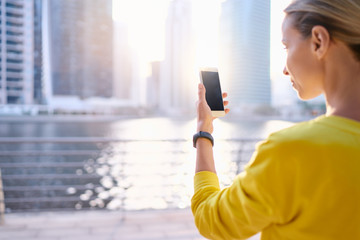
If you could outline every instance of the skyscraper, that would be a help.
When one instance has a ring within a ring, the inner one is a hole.
[[[34,4],[32,0],[3,0],[1,3],[1,64],[0,87],[0,104],[34,104],[34,84],[33,80],[34,72],[34,52],[33,48],[34,44]]]
[[[42,0],[34,0],[34,94],[33,92],[34,98],[34,103],[39,104],[45,104],[46,102],[44,91],[43,86],[44,88],[43,77],[43,54],[42,31],[43,33],[42,24],[42,18],[43,20],[42,11]]]
[[[147,107],[151,110],[158,110],[159,106],[161,100],[159,96],[160,94],[159,87],[160,89],[160,69],[161,63],[158,61],[156,61],[151,63],[151,74],[152,75],[147,78],[147,94],[146,92],[147,98]]]
[[[72,0],[52,0],[49,7],[50,37],[52,82],[53,90],[53,95],[77,96],[81,98],[96,97],[111,97],[113,93],[112,87],[113,81],[113,69],[112,65],[113,57],[113,31],[111,9],[111,0],[74,1]]]
[[[129,46],[128,41],[128,27],[120,21],[114,21],[114,38],[113,47],[114,51],[113,58],[113,70],[114,77],[113,90],[113,94],[115,98],[123,100],[134,100],[135,97],[133,93],[135,88],[133,79],[134,77],[133,70],[133,54]]]
[[[171,113],[180,113],[185,111],[189,111],[193,112],[193,108],[196,97],[197,76],[195,66],[195,56],[194,41],[192,32],[191,11],[191,2],[188,0],[175,0],[170,3],[167,21],[166,24],[166,36],[165,59],[161,66],[160,89],[160,109],[164,112]]]
[[[232,110],[233,109],[249,106],[270,105],[271,101],[270,62],[270,0],[228,0],[222,4],[220,27],[220,67],[223,73],[223,77],[227,82],[229,95],[231,99]]]

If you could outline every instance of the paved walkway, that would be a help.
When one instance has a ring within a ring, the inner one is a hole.
[[[201,240],[206,239],[200,236],[193,222],[193,218],[190,209],[184,209],[182,210],[166,210],[132,211],[124,213],[111,211],[90,211],[68,212],[40,213],[14,213],[5,215],[5,225],[0,226],[0,239],[3,240],[116,240]],[[251,240],[258,240],[259,236],[251,237]]]

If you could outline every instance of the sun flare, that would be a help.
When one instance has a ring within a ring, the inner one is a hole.
[[[221,1],[217,0],[198,0],[193,2],[192,6],[193,10],[192,14],[194,31],[196,40],[196,61],[197,67],[218,67],[218,35],[220,12],[220,7]]]
[[[167,8],[169,0],[158,0],[154,1],[144,0],[113,0],[112,16],[114,21],[124,24],[127,28],[128,32],[128,44],[135,50],[137,55],[143,60],[148,62],[155,61],[161,61],[164,57],[164,50],[165,38],[164,34],[165,22],[167,12]]]

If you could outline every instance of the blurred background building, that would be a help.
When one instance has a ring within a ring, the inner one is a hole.
[[[146,12],[139,12],[139,3],[146,4],[140,1],[129,3],[124,0],[1,0],[1,47],[0,114],[73,113],[131,114],[146,113],[172,115],[194,113],[194,103],[196,99],[196,88],[199,81],[198,70],[198,37],[201,24],[211,25],[206,27],[218,32],[218,58],[212,62],[218,62],[223,87],[229,94],[231,103],[232,113],[244,113],[253,112],[259,109],[265,114],[278,101],[277,108],[284,102],[292,108],[297,101],[296,96],[290,98],[284,93],[293,91],[290,85],[286,85],[279,81],[270,81],[270,0],[245,0],[205,1],[200,9],[194,9],[195,2],[188,0],[163,1],[167,9],[162,32],[164,33],[163,58],[150,60],[144,65],[144,60],[135,45],[131,45],[133,28],[138,27],[138,31],[146,31],[141,40],[148,48],[152,47],[150,40],[154,41],[152,34],[159,34],[148,31],[151,26],[146,21],[157,15],[154,3],[145,6],[154,7]],[[194,19],[207,10],[205,5],[218,4],[220,13],[219,26],[212,26],[210,21],[204,22],[194,28]],[[131,19],[138,21],[136,25],[114,19],[114,13],[131,15],[138,14]],[[126,4],[134,6],[134,13],[127,13]],[[323,97],[317,103],[323,110]],[[272,91],[272,82],[276,82],[276,91]],[[148,12],[154,15],[142,16]]]
[[[13,0],[3,1],[1,3],[1,59],[0,104],[32,104],[35,102],[40,100],[39,96],[34,94],[35,83],[38,88],[38,82],[34,82],[34,27],[34,1]]]
[[[113,96],[113,27],[111,5],[113,1],[109,0],[75,1],[70,0],[57,0],[48,2],[48,6],[49,36],[51,57],[50,62],[53,102],[58,108],[67,97],[72,98],[85,99],[93,97],[109,98]]]
[[[37,104],[43,105],[47,103],[46,100],[43,77],[43,34],[42,35],[43,29],[42,30],[43,25],[42,23],[43,19],[43,13],[42,15],[43,7],[42,0],[34,0],[34,57],[34,103]]]
[[[220,66],[222,77],[227,82],[229,95],[231,96],[232,110],[246,110],[250,107],[255,107],[265,105],[271,106],[270,56],[270,0],[228,0],[223,2],[221,10],[220,31],[219,37],[220,39],[220,51],[219,55],[220,59]]]
[[[77,96],[81,98],[86,98],[99,96],[104,97],[112,97],[112,63],[113,59],[112,52],[113,47],[112,38],[113,33],[111,11],[111,1],[95,0],[90,1],[56,0],[54,1],[49,1],[49,11],[51,51],[52,53],[51,60],[51,64],[53,87],[53,95]]]
[[[194,74],[196,70],[195,63],[194,35],[192,27],[192,20],[191,1],[187,0],[175,0],[170,3],[167,20],[166,19],[165,42],[165,58],[161,65],[160,88],[159,108],[163,112],[173,114],[180,114],[187,111],[193,110],[195,99],[196,84],[190,84],[198,79],[198,76]]]
[[[128,43],[128,27],[123,23],[118,21],[114,21],[114,29],[113,47],[114,51],[113,58],[113,72],[114,76],[113,83],[113,96],[118,99],[126,101],[130,101],[135,98],[133,89],[134,87],[134,81],[132,81],[135,74],[134,71],[134,55]]]

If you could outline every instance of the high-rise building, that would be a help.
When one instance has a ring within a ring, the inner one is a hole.
[[[146,92],[147,97],[146,101],[147,103],[147,107],[152,110],[158,110],[159,108],[159,104],[161,100],[159,96],[160,94],[160,70],[161,62],[157,61],[151,63],[151,74],[152,75],[147,78],[147,94]]]
[[[175,0],[170,3],[169,8],[168,17],[166,23],[166,35],[165,58],[160,67],[161,71],[160,84],[160,110],[167,113],[173,114],[189,111],[193,112],[194,103],[196,98],[196,91],[197,81],[194,79],[198,79],[195,67],[195,60],[194,41],[192,31],[192,23],[191,2],[188,0]]]
[[[73,1],[75,0],[53,0],[49,2],[49,20],[51,61],[52,83],[54,95],[76,96],[81,98],[98,97],[111,97],[113,94],[113,29],[111,5],[113,1],[109,0]]]
[[[222,78],[227,81],[227,87],[231,101],[232,109],[235,109],[250,106],[271,105],[270,57],[270,0],[227,0],[222,5],[220,25],[220,66]]]
[[[34,18],[34,2],[31,0],[2,0],[0,4],[1,10],[1,37],[0,41],[1,47],[1,63],[0,86],[0,104],[34,104]]]
[[[44,87],[43,68],[43,53],[42,32],[43,34],[42,23],[43,18],[42,11],[43,11],[42,6],[42,0],[34,0],[34,94],[34,103],[39,104],[45,104],[46,100],[43,87]]]
[[[113,63],[114,75],[113,94],[115,98],[123,100],[134,100],[135,97],[133,93],[133,89],[135,88],[133,79],[134,77],[134,68],[133,64],[134,60],[133,54],[128,42],[128,27],[123,23],[119,21],[114,21],[114,40],[113,45],[114,51],[113,58],[114,56]]]

